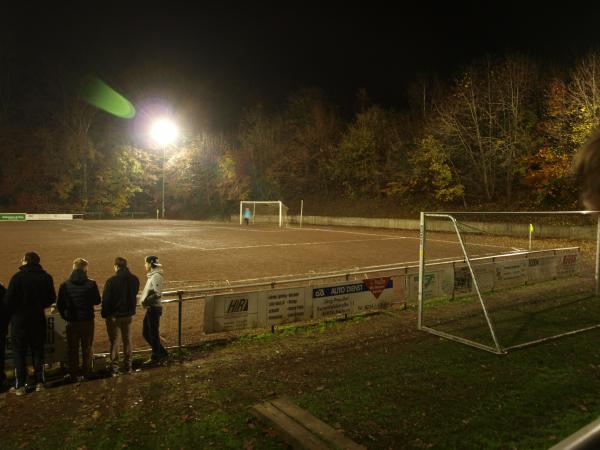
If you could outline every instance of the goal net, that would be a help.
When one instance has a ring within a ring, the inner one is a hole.
[[[468,345],[499,354],[552,339],[600,327],[599,248],[600,221],[593,212],[570,212],[442,213],[421,213],[420,234],[420,262],[418,272],[409,277],[407,288],[414,293],[418,301],[418,326],[421,330]]]
[[[247,219],[249,224],[269,224],[276,225],[280,227],[286,226],[288,222],[288,217],[287,213],[288,209],[281,201],[240,201],[240,225],[244,224]]]

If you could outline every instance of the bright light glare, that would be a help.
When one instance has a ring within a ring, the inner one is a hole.
[[[175,124],[171,120],[167,119],[160,119],[155,122],[152,126],[151,131],[151,135],[154,140],[161,146],[168,145],[172,143],[176,140],[178,134],[178,130]]]

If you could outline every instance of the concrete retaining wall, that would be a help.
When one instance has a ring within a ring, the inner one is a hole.
[[[318,225],[365,227],[412,230],[419,230],[420,224],[419,219],[371,218],[349,217],[303,216],[303,226]],[[582,226],[560,226],[535,223],[534,238],[559,238],[573,240],[595,240],[597,232],[596,225]],[[495,235],[501,235],[527,238],[529,234],[529,225],[521,223],[479,222],[464,221],[460,231],[467,233],[489,233]],[[436,220],[428,220],[427,228],[429,231],[455,232],[451,221]],[[291,224],[299,225],[299,216],[289,216]]]
[[[419,231],[420,223],[418,219],[378,218],[346,217],[303,216],[302,221],[302,227],[314,225],[329,226],[341,226],[413,230]],[[574,240],[596,240],[597,232],[597,225],[575,226],[562,226],[534,223],[534,239],[551,238]],[[529,234],[529,223],[461,221],[461,232],[466,233],[488,233],[494,235],[511,236],[515,237],[528,238]],[[450,220],[436,219],[429,219],[427,225],[427,231],[450,232],[456,232]],[[278,217],[261,216],[256,222],[263,222],[278,223]],[[299,216],[288,215],[289,224],[299,225]],[[232,221],[239,221],[239,216],[232,216]]]

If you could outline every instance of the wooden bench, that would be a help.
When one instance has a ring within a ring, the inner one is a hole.
[[[366,447],[357,444],[333,428],[304,410],[295,405],[287,399],[282,398],[255,405],[251,408],[252,414],[271,427],[286,441],[296,449],[319,450],[343,449],[354,450],[366,450]]]

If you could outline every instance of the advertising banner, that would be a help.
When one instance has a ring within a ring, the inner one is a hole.
[[[313,319],[342,314],[351,314],[366,311],[371,309],[384,307],[388,305],[394,300],[393,295],[393,280],[389,277],[379,277],[381,278],[367,279],[360,281],[351,281],[333,284],[314,288],[310,288],[313,305]]]
[[[258,292],[245,293],[210,296],[206,298],[204,317],[204,332],[207,333],[223,331],[242,330],[240,329],[255,328],[258,326]]]
[[[515,287],[526,284],[527,278],[528,260],[523,259],[500,261],[496,262],[496,273],[495,288]]]
[[[557,265],[558,257],[553,255],[549,256],[529,257],[527,271],[528,282],[537,282],[555,279],[557,275]]]
[[[26,214],[24,213],[0,213],[0,221],[25,221],[26,219]]]
[[[475,274],[480,292],[488,292],[494,289],[495,275],[496,269],[494,263],[481,263],[478,262],[472,263],[472,267]],[[456,295],[465,294],[475,292],[474,289],[472,278],[469,268],[466,263],[456,263],[454,267],[454,291]]]
[[[557,277],[574,276],[580,274],[581,270],[581,255],[579,249],[570,249],[568,250],[561,250],[557,251]]]
[[[438,266],[434,269],[428,268],[424,275],[423,292],[423,296],[424,300],[446,296],[452,296],[454,285],[454,270],[452,264]],[[418,268],[411,268],[408,278],[408,300],[415,303],[418,299],[419,280]]]
[[[73,214],[26,214],[26,221],[47,220],[73,220]]]
[[[311,308],[305,304],[305,296],[306,288],[295,288],[293,289],[288,289],[260,292],[258,303],[258,326],[263,327],[305,320],[309,320],[311,315]]]

